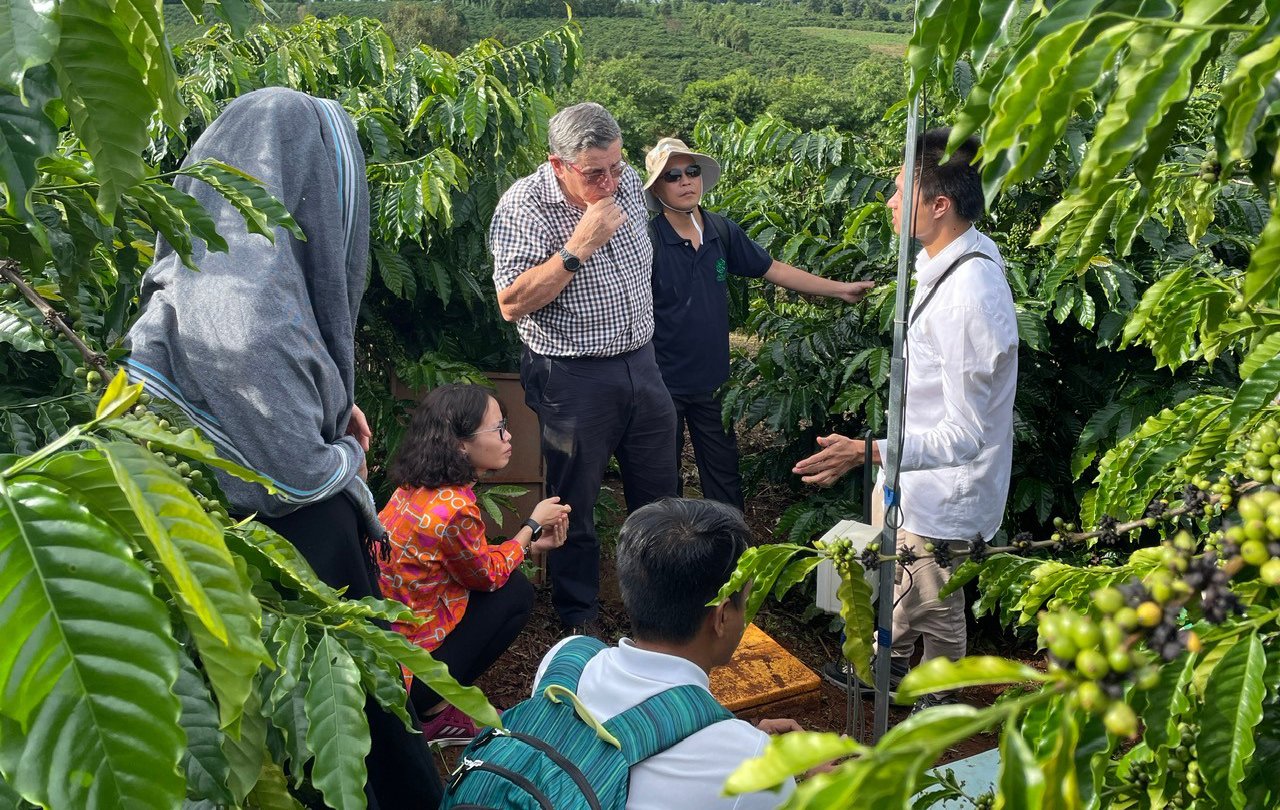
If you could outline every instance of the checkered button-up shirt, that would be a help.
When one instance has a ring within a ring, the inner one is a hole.
[[[566,357],[611,357],[637,349],[651,341],[654,326],[652,288],[652,246],[647,233],[647,213],[643,204],[641,180],[635,170],[627,165],[614,197],[628,218],[609,241],[589,257],[562,292],[546,306],[519,319],[515,326],[524,344],[537,354]],[[536,172],[517,181],[500,199],[490,226],[489,240],[495,263],[493,278],[498,292],[509,287],[520,274],[549,260],[568,242],[584,212],[567,202],[549,163],[544,163]]]

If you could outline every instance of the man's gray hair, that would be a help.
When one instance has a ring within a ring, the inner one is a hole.
[[[548,141],[551,154],[571,162],[587,149],[604,149],[621,139],[622,135],[619,125],[610,113],[598,103],[586,102],[565,108],[550,118],[548,130]]]

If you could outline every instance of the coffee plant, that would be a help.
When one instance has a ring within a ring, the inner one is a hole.
[[[371,251],[373,267],[357,336],[357,401],[363,403],[375,435],[371,458],[385,460],[395,451],[405,422],[406,393],[447,382],[484,381],[480,369],[510,371],[518,355],[516,334],[501,320],[492,291],[491,264],[485,241],[492,212],[503,190],[546,158],[546,122],[555,109],[551,95],[571,83],[582,61],[577,29],[573,23],[525,43],[506,47],[489,38],[455,56],[422,45],[397,56],[392,40],[374,19],[310,18],[288,29],[259,24],[242,37],[222,26],[180,47],[176,55],[184,80],[181,88],[190,113],[182,130],[173,132],[158,149],[167,161],[180,161],[188,144],[231,98],[265,85],[285,86],[340,100],[354,119],[365,151],[371,198]],[[377,464],[371,471],[371,486],[380,498],[390,495]]]
[[[364,712],[366,693],[409,725],[402,665],[475,717],[497,723],[497,715],[477,689],[460,686],[424,651],[377,623],[413,619],[403,604],[368,598],[351,601],[321,582],[292,545],[256,520],[232,521],[216,490],[213,469],[265,485],[263,478],[224,459],[170,407],[151,401],[120,372],[105,389],[93,416],[27,456],[0,455],[0,574],[7,653],[0,662],[0,764],[6,795],[46,807],[174,807],[184,802],[261,807],[302,807],[289,789],[316,793],[330,807],[363,807],[369,732]]]
[[[221,192],[264,234],[291,222],[286,211],[232,167],[211,163],[179,169],[187,148],[232,97],[276,84],[340,100],[352,116],[364,147],[371,190],[373,268],[358,335],[358,395],[376,433],[372,459],[389,459],[403,430],[406,392],[445,381],[483,381],[479,368],[507,370],[515,358],[515,336],[497,314],[484,239],[500,191],[544,158],[546,121],[555,108],[549,95],[572,80],[582,57],[573,25],[508,48],[486,39],[455,57],[422,46],[400,56],[377,21],[310,18],[294,27],[218,25],[171,53],[162,36],[134,44],[114,22],[94,34],[117,44],[60,40],[54,13],[5,2],[33,31],[51,31],[53,63],[14,65],[0,89],[0,115],[14,162],[3,162],[0,253],[14,259],[4,267],[57,306],[69,330],[55,340],[56,321],[14,286],[0,284],[0,345],[5,388],[0,394],[0,448],[28,452],[89,411],[72,397],[74,368],[82,363],[70,335],[109,362],[120,355],[118,344],[134,314],[136,291],[158,232],[185,255],[194,239],[221,244],[211,219],[167,183],[176,173],[195,174]],[[103,98],[93,109],[101,130],[132,139],[99,156],[92,140],[84,141],[77,119],[41,112],[67,95],[54,77],[77,76],[72,89],[87,87]],[[113,85],[98,87],[102,65],[131,59],[157,63],[151,76],[121,70]],[[148,103],[167,115],[150,130]],[[387,495],[376,464],[370,481],[379,495]],[[106,103],[115,96],[131,99],[131,104]]]
[[[458,686],[428,654],[380,626],[409,617],[397,602],[347,600],[323,584],[289,543],[256,521],[232,522],[212,470],[259,479],[217,456],[174,408],[152,401],[113,370],[158,235],[188,258],[197,238],[216,251],[226,247],[208,213],[168,182],[179,173],[197,177],[226,197],[254,231],[267,238],[303,237],[285,207],[234,166],[208,161],[181,167],[185,150],[230,98],[264,85],[285,85],[340,99],[356,121],[367,154],[375,213],[374,317],[363,318],[360,390],[384,442],[397,438],[391,375],[412,386],[479,373],[426,331],[452,329],[454,341],[474,330],[488,341],[465,344],[483,362],[501,333],[480,328],[494,306],[480,290],[484,222],[502,183],[540,160],[552,90],[570,79],[578,61],[576,33],[571,26],[509,49],[484,41],[456,58],[421,48],[398,61],[382,29],[371,21],[312,20],[290,30],[248,25],[248,8],[237,0],[214,7],[225,23],[173,54],[165,40],[158,4],[97,0],[44,4],[5,0],[0,38],[0,439],[0,602],[6,653],[0,657],[0,796],[3,805],[59,807],[302,806],[364,807],[367,695],[408,722],[402,667],[484,723],[498,718],[479,691]],[[397,315],[389,300],[441,307],[439,317]]]
[[[1001,84],[1000,122],[987,146],[989,168],[1035,144],[1012,178],[993,186],[995,169],[987,168],[990,206],[979,226],[1000,245],[1014,293],[1022,342],[1015,425],[1014,474],[1006,521],[1008,532],[1045,529],[1051,515],[1078,511],[1102,456],[1147,419],[1192,398],[1205,407],[1235,393],[1245,370],[1239,350],[1269,335],[1265,308],[1230,309],[1271,211],[1267,203],[1270,157],[1231,164],[1213,176],[1201,166],[1215,154],[1222,110],[1233,110],[1237,130],[1248,92],[1240,76],[1209,60],[1184,87],[1182,105],[1159,117],[1162,148],[1143,152],[1148,163],[1163,155],[1145,187],[1146,169],[1116,170],[1128,190],[1109,201],[1081,198],[1077,178],[1090,164],[1084,147],[1102,120],[1115,85],[1113,75],[1099,68],[1076,94],[1098,96],[1039,110],[1036,81]],[[770,293],[743,295],[744,325],[760,340],[737,356],[726,394],[726,419],[769,425],[783,439],[747,461],[752,480],[795,484],[789,466],[811,448],[813,436],[835,430],[852,435],[880,426],[887,387],[893,269],[897,259],[883,196],[900,164],[905,113],[892,109],[875,134],[797,133],[764,118],[749,126],[697,133],[697,143],[726,158],[726,175],[710,203],[739,220],[776,256],[827,275],[875,278],[881,285],[865,305],[844,308]],[[953,124],[970,133],[1006,62],[977,71],[946,44],[938,69],[919,75],[926,125]],[[1063,60],[1084,52],[1083,71],[1104,54],[1079,18],[1049,44]],[[1014,28],[999,15],[982,24],[980,37],[1009,42]],[[932,16],[920,37],[951,36]],[[1042,34],[1072,14],[1073,5],[1055,11]],[[981,56],[1006,60],[1013,48],[996,48],[994,41]],[[1265,66],[1249,62],[1248,76],[1267,77]],[[977,10],[966,7],[955,19],[978,20]],[[1082,221],[1088,212],[1105,212],[1105,219]],[[982,7],[994,15],[1005,6],[999,3]],[[1135,29],[1128,22],[1108,38]],[[1121,508],[1107,503],[1096,514]],[[1004,133],[1015,127],[1011,147]]]
[[[1280,802],[1274,774],[1280,759],[1280,494],[1273,488],[1280,380],[1280,210],[1276,196],[1280,116],[1273,99],[1280,62],[1278,7],[1196,0],[1154,5],[1092,0],[1036,6],[1015,26],[1016,3],[936,0],[922,4],[909,56],[915,89],[941,86],[963,97],[954,114],[955,138],[982,131],[985,187],[993,200],[1043,195],[1028,247],[1008,245],[1014,294],[1047,303],[1046,337],[1072,322],[1130,359],[1143,351],[1174,375],[1156,392],[1143,371],[1139,398],[1117,385],[1093,416],[1079,420],[1071,476],[1092,479],[1080,500],[1080,528],[1063,518],[997,548],[975,540],[969,553],[935,561],[955,568],[948,590],[978,580],[977,614],[998,610],[1008,626],[1030,629],[1046,654],[1043,668],[993,656],[924,662],[902,680],[898,700],[981,684],[1019,684],[991,707],[943,706],[914,713],[871,748],[833,734],[786,735],[729,779],[729,793],[765,789],[823,762],[843,761],[801,784],[784,807],[901,806],[962,797],[977,807],[1271,807]],[[729,586],[777,593],[796,565],[829,556],[850,582],[886,559],[874,548],[855,561],[844,543],[817,549],[792,544],[746,557]],[[1001,768],[993,794],[970,796],[948,779],[924,775],[946,748],[978,731],[999,729]],[[847,656],[867,681],[871,635],[866,606],[847,604]],[[1112,309],[1100,322],[1094,291],[1104,294]],[[1023,271],[1040,263],[1035,287],[1027,286]],[[1057,463],[1036,455],[1021,464]]]

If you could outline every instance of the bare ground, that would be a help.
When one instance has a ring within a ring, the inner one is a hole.
[[[550,603],[549,586],[538,586],[534,612],[525,630],[508,651],[477,683],[497,708],[507,709],[529,696],[535,671],[545,652],[564,635]],[[840,638],[827,630],[827,619],[802,620],[808,598],[795,593],[781,603],[767,602],[755,622],[805,664],[816,671],[839,654]],[[794,707],[790,715],[808,730],[853,733],[864,739],[869,732],[874,703],[862,700],[862,725],[846,722],[853,718],[844,691],[824,681],[813,699]],[[613,538],[624,515],[616,508],[603,538],[604,554],[601,591],[603,638],[611,643],[628,633],[628,622],[621,603],[611,559]],[[756,537],[767,543],[778,518],[794,501],[794,495],[780,487],[759,492],[748,505],[746,515]],[[970,621],[970,648],[973,653],[996,652],[1008,655],[1010,638],[993,624],[975,625]],[[939,763],[954,761],[996,747],[998,737],[994,733],[977,735],[949,749]],[[1003,689],[980,686],[959,691],[958,700],[977,706],[991,705]],[[697,472],[687,448],[684,468],[687,495],[697,497]],[[461,748],[443,750],[438,760],[443,772],[451,768]],[[890,726],[907,717],[908,707],[891,707]],[[605,485],[620,496],[605,495],[607,500],[620,501],[621,482],[608,479]],[[1029,649],[1017,657],[1035,663]]]

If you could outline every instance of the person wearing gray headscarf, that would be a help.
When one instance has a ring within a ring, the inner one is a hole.
[[[153,394],[177,403],[225,456],[272,479],[278,493],[219,472],[219,484],[237,512],[278,518],[341,493],[360,511],[366,533],[382,537],[372,497],[361,476],[368,427],[354,401],[354,331],[367,265],[368,196],[363,157],[352,125],[340,105],[276,87],[236,99],[196,142],[186,162],[217,158],[263,181],[267,190],[286,205],[307,238],[298,241],[280,226],[273,241],[248,231],[240,213],[208,184],[183,176],[174,185],[192,195],[211,213],[230,250],[214,253],[198,240],[192,254],[200,273],[191,272],[163,238],[141,288],[142,313],[128,335],[127,371]]]
[[[352,122],[339,104],[282,88],[267,88],[234,100],[194,144],[185,164],[214,157],[253,176],[289,210],[306,238],[299,241],[284,227],[276,227],[273,240],[249,231],[241,214],[210,186],[195,178],[180,176],[173,185],[196,198],[213,219],[229,250],[215,253],[198,241],[191,255],[200,272],[192,272],[164,239],[158,240],[155,262],[146,273],[141,290],[141,314],[127,336],[126,371],[150,393],[175,403],[225,456],[271,479],[277,492],[218,472],[218,482],[235,514],[256,516],[295,544],[323,580],[352,599],[380,595],[372,565],[372,543],[385,536],[364,478],[370,428],[354,401],[354,332],[368,266],[369,203],[364,161]],[[440,779],[421,740],[370,699],[366,707],[372,737],[366,793],[370,808],[436,807],[441,791]]]

